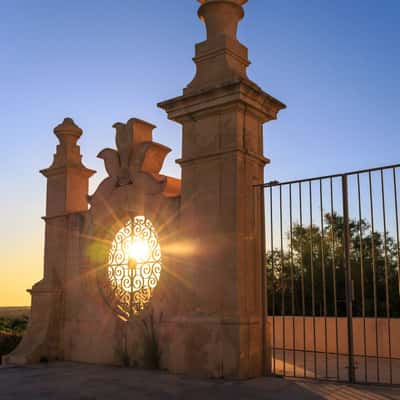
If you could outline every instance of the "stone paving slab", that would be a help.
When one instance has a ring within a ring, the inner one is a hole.
[[[167,374],[163,372],[71,363],[54,363],[22,367],[0,367],[0,400],[38,399],[77,400],[126,399],[145,400],[156,399],[188,399],[192,400],[205,399],[209,400],[218,399],[241,400],[252,399],[361,399],[365,400],[400,399],[400,388],[356,386],[293,380],[286,380],[278,378],[262,378],[246,381],[202,380]]]

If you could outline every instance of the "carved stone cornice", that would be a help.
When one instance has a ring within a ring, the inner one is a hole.
[[[157,105],[168,113],[168,118],[177,122],[181,123],[186,120],[196,118],[196,114],[207,112],[217,112],[220,108],[236,104],[242,104],[246,106],[248,110],[258,115],[261,122],[266,122],[277,118],[277,113],[286,107],[283,103],[268,94],[255,84],[249,80],[245,79],[241,79],[211,88],[203,89],[189,95],[184,95],[160,103]]]
[[[95,174],[96,172],[95,170],[89,169],[83,166],[75,165],[70,165],[72,166],[51,167],[40,171],[41,174],[48,178],[54,176],[67,174],[71,172],[88,178]]]
[[[203,155],[184,159],[179,159],[175,161],[180,165],[190,164],[207,159],[216,159],[221,157],[225,157],[230,154],[235,155],[239,153],[244,156],[246,156],[261,164],[263,167],[270,163],[270,159],[263,156],[254,152],[244,150],[244,149],[237,148],[235,149],[227,150]]]

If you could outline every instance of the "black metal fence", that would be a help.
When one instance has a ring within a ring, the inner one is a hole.
[[[269,345],[272,349],[272,370],[274,374],[299,377],[370,383],[400,383],[400,277],[398,191],[398,179],[400,164],[384,167],[282,183],[271,182],[262,186],[261,190],[265,227],[263,234],[266,247],[263,269],[266,274],[265,308],[267,313],[267,327],[266,338],[270,338]]]

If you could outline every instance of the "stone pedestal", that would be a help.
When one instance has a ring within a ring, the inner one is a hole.
[[[198,69],[195,78],[183,91],[184,95],[158,104],[167,112],[170,119],[183,125],[182,159],[177,161],[182,166],[181,223],[182,237],[193,245],[195,253],[188,256],[179,271],[184,281],[190,283],[190,289],[183,314],[170,322],[175,325],[176,342],[170,345],[174,348],[174,371],[215,377],[244,378],[259,376],[263,370],[262,363],[261,260],[261,218],[254,186],[263,182],[263,170],[268,161],[263,155],[263,123],[276,118],[278,112],[284,105],[263,91],[246,77],[246,69],[249,64],[247,50],[236,38],[237,24],[244,14],[242,6],[246,0],[203,0],[199,12],[200,18],[206,22],[207,40],[197,45],[194,60]]]
[[[47,194],[45,224],[44,275],[42,280],[34,285],[30,291],[32,298],[31,316],[27,332],[18,348],[9,355],[4,358],[4,362],[10,364],[22,364],[38,362],[42,360],[54,360],[63,359],[62,333],[65,297],[65,288],[70,269],[71,263],[77,263],[77,253],[78,249],[76,241],[79,236],[79,229],[73,228],[74,220],[80,216],[76,213],[87,211],[88,207],[88,178],[96,172],[88,169],[82,164],[80,150],[77,142],[83,131],[68,117],[53,130],[59,141],[52,165],[41,172],[47,179]]]

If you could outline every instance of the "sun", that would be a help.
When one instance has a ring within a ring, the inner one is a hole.
[[[127,249],[129,258],[134,260],[138,263],[142,263],[149,259],[150,251],[150,247],[148,241],[138,238],[134,238],[128,245]]]
[[[108,254],[108,265],[107,272],[110,285],[104,286],[107,299],[122,320],[127,321],[131,315],[135,315],[142,311],[147,303],[151,300],[153,293],[157,286],[160,279],[162,268],[162,257],[160,245],[158,241],[157,233],[151,221],[144,216],[136,216],[131,218],[116,232]]]

